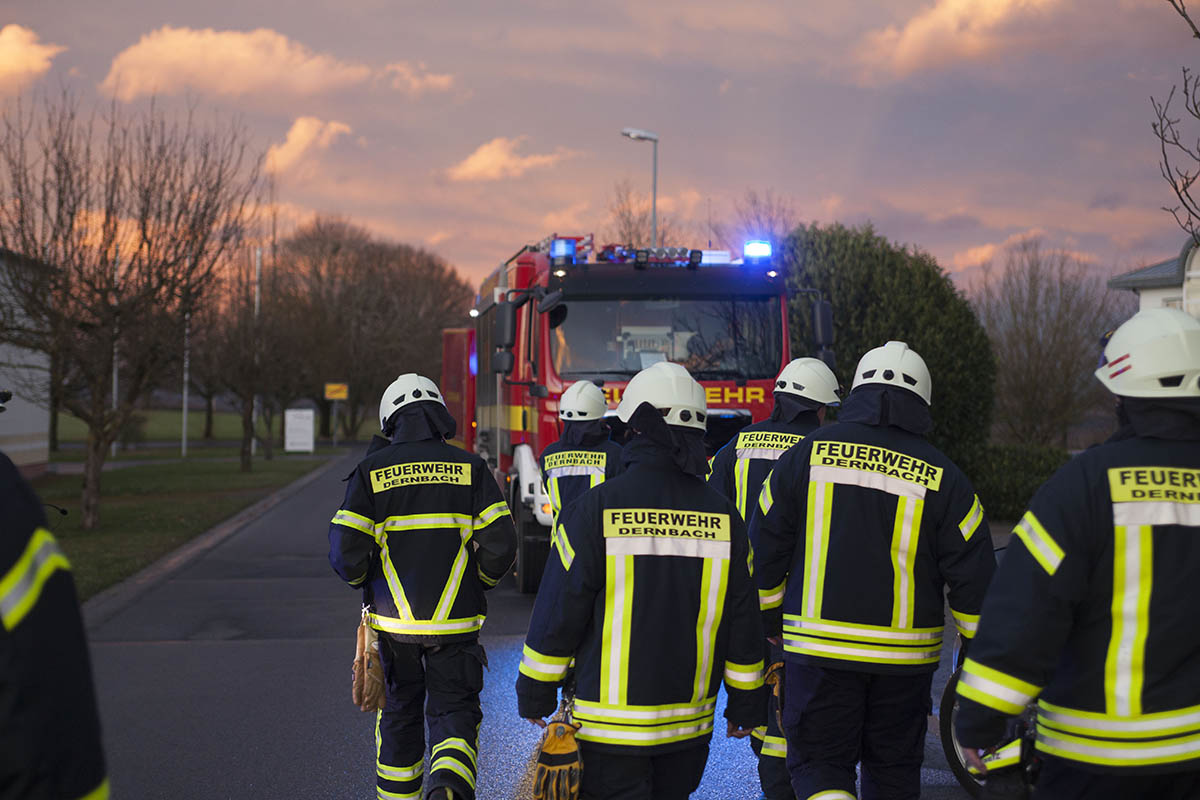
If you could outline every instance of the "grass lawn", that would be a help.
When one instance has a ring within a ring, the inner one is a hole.
[[[119,449],[115,457],[109,456],[104,463],[128,461],[175,460],[180,459],[180,449],[177,444],[172,447],[141,447],[125,450]],[[220,446],[208,446],[201,444],[189,444],[188,460],[235,459],[240,458],[240,447]],[[74,462],[79,463],[86,461],[86,448],[63,448],[52,454],[52,461],[58,463]],[[319,445],[312,456],[330,456],[346,452],[341,448]],[[277,446],[274,451],[275,457],[309,457],[308,453],[284,453],[281,447]],[[260,446],[254,459],[255,466],[263,459],[263,450]]]
[[[180,441],[182,410],[151,409],[138,411],[146,420],[143,430],[143,438],[147,441]],[[241,440],[242,433],[240,413],[219,411],[214,413],[214,438],[218,440]],[[87,429],[83,421],[62,411],[59,415],[59,437],[62,442],[82,442],[86,440]],[[204,416],[203,410],[191,410],[188,417],[188,441],[200,441],[203,434]],[[276,428],[281,424],[281,420],[276,422]]]
[[[131,467],[102,475],[101,525],[97,530],[83,531],[80,527],[79,499],[82,476],[42,476],[32,485],[43,499],[69,509],[68,517],[47,508],[49,524],[71,562],[81,599],[87,598],[134,573],[209,528],[326,462],[326,458],[255,460],[253,473],[242,474],[236,463],[203,461]]]

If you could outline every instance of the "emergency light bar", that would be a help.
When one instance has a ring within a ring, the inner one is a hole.
[[[751,240],[744,243],[744,259],[748,261],[754,259],[770,259],[772,256],[772,246],[769,241],[759,240]]]

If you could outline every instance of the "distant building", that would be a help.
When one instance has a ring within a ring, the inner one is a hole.
[[[43,398],[31,397],[27,393],[48,375],[49,359],[43,354],[0,342],[0,389],[11,391],[13,396],[0,416],[0,449],[30,478],[45,471],[49,460],[49,409],[38,402]],[[6,269],[6,262],[17,256],[9,251],[0,250],[0,269]]]
[[[1140,310],[1163,307],[1178,308],[1200,318],[1200,249],[1189,235],[1179,256],[1114,277],[1108,281],[1109,288],[1130,290],[1139,296]]]

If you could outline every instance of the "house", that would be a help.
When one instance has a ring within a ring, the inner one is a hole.
[[[49,360],[44,354],[21,348],[6,342],[0,342],[0,389],[12,392],[12,398],[6,403],[4,412],[0,414],[0,448],[28,478],[46,471],[49,460],[49,411],[44,402],[44,382],[49,370]],[[10,251],[0,249],[0,269],[7,269],[13,260],[20,257]],[[0,301],[7,305],[6,312],[10,315],[20,314],[7,297],[0,297]]]
[[[1108,281],[1109,288],[1130,290],[1139,296],[1139,310],[1162,307],[1180,308],[1195,316],[1200,317],[1200,249],[1190,235],[1178,256],[1114,277]]]

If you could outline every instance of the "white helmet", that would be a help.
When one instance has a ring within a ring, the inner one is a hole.
[[[385,428],[388,420],[397,410],[413,403],[424,401],[433,401],[445,405],[440,391],[435,383],[429,378],[413,373],[407,373],[400,376],[387,387],[381,398],[379,410],[381,431]]]
[[[622,422],[628,423],[639,406],[645,401],[662,412],[667,424],[705,430],[707,413],[705,390],[688,372],[682,365],[662,360],[639,372],[632,378],[622,394],[617,413]]]
[[[573,383],[562,393],[559,403],[559,418],[566,421],[582,421],[601,419],[607,409],[607,405],[603,391],[591,381],[584,380]]]
[[[835,375],[825,363],[815,358],[807,357],[793,360],[786,365],[776,379],[774,391],[796,395],[826,405],[835,405],[840,402],[839,393],[840,385]]]
[[[1147,398],[1156,397],[1200,397],[1200,321],[1178,309],[1156,308],[1141,311],[1117,328],[1105,346],[1102,364],[1094,374],[1108,390],[1119,396]]]
[[[931,404],[932,381],[927,367],[921,356],[909,348],[906,343],[898,341],[890,341],[883,346],[872,349],[863,356],[856,367],[852,389],[867,384],[878,384],[891,385],[906,389],[918,395],[927,405]]]

